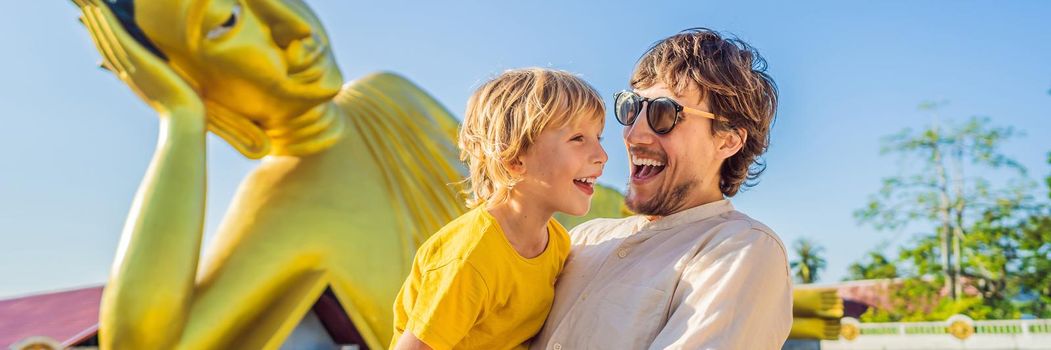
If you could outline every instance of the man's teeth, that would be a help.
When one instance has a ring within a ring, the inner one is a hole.
[[[664,166],[664,163],[653,159],[632,157],[632,164],[638,166]]]
[[[596,178],[594,177],[587,177],[583,178],[578,178],[573,180],[579,182],[580,182],[588,184],[594,184],[596,180]]]

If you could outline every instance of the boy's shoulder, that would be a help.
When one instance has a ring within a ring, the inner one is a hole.
[[[416,260],[424,270],[440,267],[457,260],[464,261],[475,260],[487,233],[496,229],[494,221],[487,214],[484,210],[476,208],[467,212],[448,223],[424,242],[417,253]]]
[[[564,261],[569,254],[572,245],[569,231],[559,221],[554,218],[551,218],[548,223],[548,229],[550,233],[549,249],[553,249],[560,257],[560,261]]]

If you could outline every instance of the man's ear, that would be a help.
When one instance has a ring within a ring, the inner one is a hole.
[[[748,135],[746,130],[742,128],[735,128],[729,131],[719,132],[719,145],[717,152],[720,158],[725,159],[731,157],[740,151],[743,147],[747,140]]]

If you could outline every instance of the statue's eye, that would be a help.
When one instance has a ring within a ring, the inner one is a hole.
[[[235,4],[231,11],[231,13],[227,20],[220,25],[208,31],[206,38],[210,39],[214,39],[219,37],[231,30],[237,23],[241,13],[241,4]]]

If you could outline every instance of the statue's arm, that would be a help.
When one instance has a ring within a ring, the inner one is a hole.
[[[104,348],[168,348],[180,336],[193,297],[194,283],[201,243],[205,208],[205,149],[204,126],[185,122],[178,114],[197,114],[201,111],[174,111],[166,118],[162,118],[160,139],[148,169],[137,191],[124,227],[109,280],[104,292],[100,316],[100,341]]]
[[[132,39],[101,0],[74,0],[83,12],[83,21],[103,58],[105,67],[110,70],[159,113],[160,121],[159,141],[150,165],[133,201],[120,241],[100,310],[100,344],[103,349],[171,349],[181,335],[194,294],[194,283],[203,230],[206,186],[205,153],[206,128],[205,109],[194,89],[163,60],[154,55]]]

